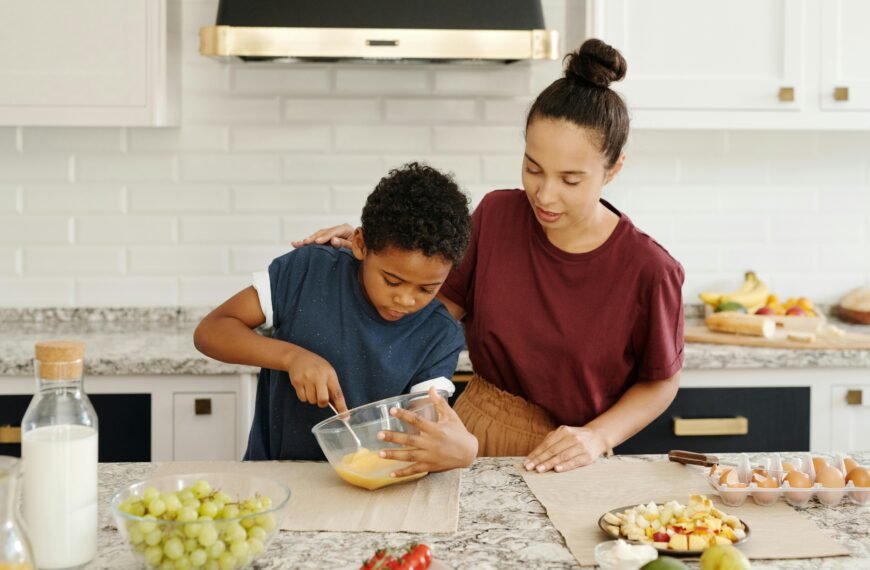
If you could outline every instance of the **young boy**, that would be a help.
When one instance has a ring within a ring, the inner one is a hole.
[[[471,221],[466,198],[451,178],[428,166],[411,163],[386,175],[369,196],[362,213],[362,227],[354,231],[351,250],[309,245],[274,259],[267,272],[254,275],[254,285],[238,293],[206,316],[194,332],[194,343],[201,352],[219,361],[261,366],[253,420],[245,460],[325,459],[310,429],[333,414],[326,406],[331,402],[340,411],[399,394],[438,387],[453,392],[451,378],[464,340],[462,329],[435,296],[453,266],[460,262],[470,241]],[[439,422],[423,426],[410,460],[418,462],[402,472],[443,470],[470,465],[476,455],[477,443],[445,401],[430,390],[439,414]],[[252,329],[264,324],[273,327],[272,339],[260,335]]]

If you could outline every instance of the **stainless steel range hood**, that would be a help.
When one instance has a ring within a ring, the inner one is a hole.
[[[200,54],[211,57],[249,61],[333,61],[356,60],[429,62],[474,61],[506,62],[558,58],[558,32],[545,29],[540,0],[220,0],[216,25],[200,28]]]

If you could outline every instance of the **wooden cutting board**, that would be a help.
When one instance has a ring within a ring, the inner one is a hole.
[[[817,335],[815,340],[808,342],[797,341],[788,339],[786,330],[778,329],[773,338],[768,338],[731,334],[711,331],[704,326],[685,326],[685,342],[690,343],[699,343],[733,345],[754,347],[822,350],[848,350],[861,349],[870,350],[870,335],[848,333],[841,337]]]

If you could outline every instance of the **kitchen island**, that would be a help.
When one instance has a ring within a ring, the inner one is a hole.
[[[436,557],[451,568],[480,570],[517,568],[558,569],[580,568],[546,514],[517,471],[515,458],[484,458],[477,461],[463,476],[458,532],[452,535],[439,535],[319,532],[280,532],[256,568],[289,569],[358,568],[361,561],[382,546],[400,546],[413,541],[424,542],[431,546]],[[870,568],[870,508],[843,503],[837,508],[824,507],[814,501],[800,512],[815,522],[821,530],[845,546],[852,553],[850,557],[798,560],[760,560],[752,564],[758,570],[777,568],[805,570],[817,568],[855,570]],[[90,570],[114,570],[120,568],[135,568],[135,560],[114,526],[108,504],[113,492],[127,483],[148,478],[156,464],[100,464],[100,525],[98,558],[86,567]],[[645,461],[662,460],[663,456],[619,456],[601,461]],[[862,464],[870,464],[870,452],[852,454]],[[721,461],[736,461],[737,455],[720,454]],[[688,561],[689,566],[697,568],[697,562]]]

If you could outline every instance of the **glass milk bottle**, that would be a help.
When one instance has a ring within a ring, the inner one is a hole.
[[[34,570],[34,560],[29,542],[18,520],[18,496],[16,492],[19,474],[20,462],[17,458],[4,456],[0,456],[0,510],[0,554],[0,569],[17,570]]]
[[[65,341],[49,341],[36,344],[35,370],[37,381],[37,391],[22,420],[22,453],[24,476],[24,517],[38,568],[48,570],[78,567],[94,559],[97,546],[97,480],[98,446],[97,415],[82,387],[84,343]]]

